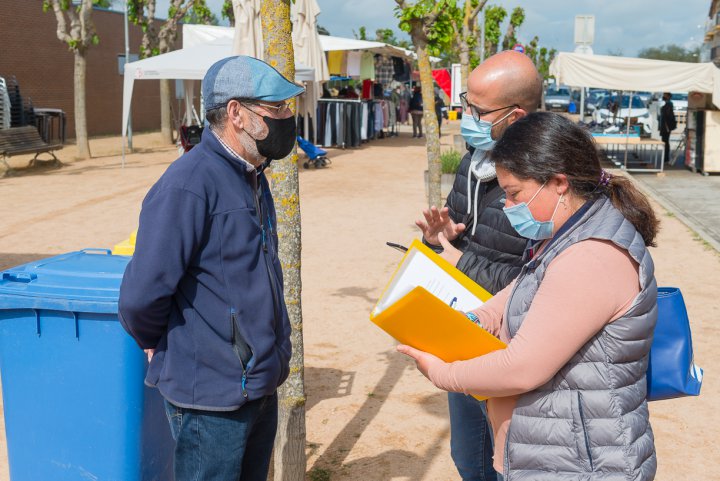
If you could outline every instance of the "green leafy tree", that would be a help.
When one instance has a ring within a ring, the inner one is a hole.
[[[230,26],[234,26],[235,21],[233,5],[232,4],[232,0],[224,0],[221,10],[221,15],[223,19],[228,19]]]
[[[492,5],[485,9],[485,57],[487,57],[497,53],[500,43],[501,33],[501,26],[507,16],[507,11],[501,6]]]
[[[700,56],[700,49],[699,47],[687,49],[677,44],[671,44],[658,47],[650,47],[639,50],[638,57],[649,59],[663,60],[694,63],[699,62]]]
[[[99,39],[92,21],[92,11],[94,6],[110,7],[110,0],[82,0],[79,4],[74,4],[69,0],[43,0],[42,7],[44,12],[53,11],[57,22],[57,36],[60,41],[65,43],[74,56],[74,119],[77,149],[79,158],[86,159],[91,157],[87,128],[86,93],[87,52],[90,47],[99,43]]]
[[[550,65],[556,56],[558,51],[554,48],[549,50],[545,47],[541,47],[539,53],[537,65],[538,70],[543,79],[547,79],[550,78],[549,69]]]
[[[532,40],[525,46],[525,51],[526,55],[530,58],[537,67],[538,63],[539,47],[539,36],[534,36]]]
[[[188,14],[183,18],[182,23],[185,24],[200,24],[218,26],[219,24],[219,20],[215,14],[209,10],[206,6],[203,6],[199,8],[191,8]]]
[[[399,25],[401,30],[409,33],[415,48],[421,80],[424,122],[426,130],[426,147],[428,159],[429,193],[429,205],[441,206],[441,193],[440,189],[441,173],[439,130],[435,109],[433,77],[430,62],[430,54],[434,54],[451,47],[454,37],[454,33],[451,12],[456,6],[455,0],[417,0],[413,5],[404,0],[396,0],[395,14],[400,20]]]
[[[557,53],[556,49],[549,50],[545,47],[540,45],[538,36],[535,36],[525,47],[525,52],[533,61],[543,79],[549,78],[549,66]]]
[[[358,32],[353,32],[354,35],[356,39],[361,40],[368,40],[367,37],[367,30],[365,26],[360,26]]]
[[[398,39],[393,30],[388,28],[383,29],[376,29],[376,39],[377,41],[407,49],[411,48],[411,43],[406,40],[402,40]]]
[[[284,280],[284,296],[292,329],[291,340],[293,348],[288,379],[278,390],[279,399],[278,425],[274,453],[274,480],[279,481],[304,481],[306,468],[306,444],[304,366],[303,327],[301,303],[301,221],[297,152],[294,148],[289,156],[273,163],[271,178],[272,191],[277,211],[277,231],[279,239],[279,258],[282,265]],[[261,19],[265,61],[274,67],[288,79],[295,80],[295,69],[290,12],[290,0],[261,0]]]
[[[525,15],[524,10],[520,7],[516,7],[511,14],[507,29],[502,45],[504,50],[510,50],[517,42],[518,44],[516,33],[519,28],[525,20]]]
[[[331,35],[328,29],[318,24],[316,27],[317,32],[322,35]]]
[[[478,40],[477,17],[487,2],[487,0],[465,0],[462,8],[456,7],[450,10],[450,14],[452,18],[459,61],[461,68],[461,82],[463,91],[466,87],[471,64],[471,54]]]
[[[179,23],[189,15],[200,23],[211,23],[214,16],[207,6],[205,0],[170,0],[166,21],[161,22],[156,19],[157,0],[128,0],[128,17],[135,24],[140,26],[143,32],[143,36],[140,48],[140,55],[144,58],[166,53],[172,50],[175,44]],[[167,143],[173,143],[170,105],[171,99],[170,80],[164,79],[160,81],[161,117],[161,133],[163,140]]]

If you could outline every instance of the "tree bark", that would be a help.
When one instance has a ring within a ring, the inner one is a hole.
[[[172,93],[169,79],[162,79],[160,82],[160,96],[161,118],[161,137],[163,142],[167,144],[173,144],[173,130],[171,114],[171,107]]]
[[[459,54],[461,67],[461,84],[460,91],[467,91],[467,80],[469,75],[470,57],[470,48],[466,39],[461,39],[460,42]]]
[[[421,81],[426,139],[426,146],[428,161],[428,167],[429,191],[428,202],[430,206],[442,207],[441,200],[441,173],[439,127],[435,110],[434,89],[432,73],[427,44],[421,41],[415,40],[416,50]]]
[[[279,240],[279,255],[284,277],[284,296],[292,329],[291,340],[293,348],[288,379],[279,389],[279,400],[278,427],[274,455],[274,481],[304,481],[307,463],[305,451],[306,443],[304,374],[304,352],[302,331],[301,286],[301,219],[297,162],[297,152],[296,147],[289,156],[272,164],[271,185],[277,213],[277,229]],[[261,0],[261,16],[265,61],[289,79],[295,80],[295,69],[290,17],[290,0]]]
[[[78,154],[78,158],[87,159],[91,157],[87,128],[86,99],[86,58],[83,52],[76,50],[74,52],[74,109],[76,141]]]
[[[470,70],[470,51],[471,53],[470,41],[472,37],[476,37],[476,42],[478,45],[482,42],[477,37],[477,18],[479,13],[484,7],[488,0],[482,0],[473,8],[471,0],[465,0],[462,24],[457,29],[457,45],[459,50],[459,54],[461,67],[461,91],[467,91],[467,81]]]

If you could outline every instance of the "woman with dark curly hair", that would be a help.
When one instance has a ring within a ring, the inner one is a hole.
[[[539,111],[512,123],[490,154],[506,196],[505,212],[516,231],[530,239],[523,268],[514,282],[467,317],[507,342],[507,348],[471,360],[447,363],[430,354],[402,345],[397,349],[415,359],[420,370],[440,389],[490,397],[487,406],[495,437],[495,467],[508,480],[624,480],[643,481],[655,479],[656,457],[646,398],[646,374],[653,331],[657,317],[656,286],[653,262],[646,246],[654,246],[659,223],[646,197],[625,177],[612,175],[601,168],[598,150],[588,132],[560,115]]]

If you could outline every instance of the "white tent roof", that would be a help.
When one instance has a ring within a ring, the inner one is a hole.
[[[216,40],[223,39],[233,40],[235,35],[234,28],[230,27],[203,25],[195,24],[183,24],[183,30],[182,39],[184,48],[215,42]]]
[[[374,53],[407,58],[414,58],[414,52],[380,42],[361,40],[339,37],[324,35],[319,35],[321,45],[324,51],[337,51],[358,50],[369,51]],[[214,41],[220,39],[234,39],[234,29],[230,27],[198,25],[193,25],[187,24],[183,26],[183,47],[193,46]]]
[[[631,91],[668,92],[699,92],[713,94],[713,104],[720,106],[720,71],[713,63],[690,63],[610,56],[577,54],[562,52],[555,58],[550,66],[550,75],[555,76],[558,83],[576,87],[592,87]]]
[[[222,59],[233,55],[232,50],[232,38],[216,40],[215,42],[177,50],[168,53],[126,64],[124,73],[122,133],[125,137],[126,132],[134,81],[149,79],[171,79],[202,80],[210,66]],[[303,81],[315,81],[315,73],[313,69],[300,65],[296,65],[296,80]]]

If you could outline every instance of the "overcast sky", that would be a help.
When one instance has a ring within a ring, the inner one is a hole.
[[[518,36],[521,42],[527,42],[537,35],[542,45],[562,51],[572,51],[574,47],[574,15],[584,14],[596,15],[595,41],[593,47],[596,54],[621,51],[626,56],[635,56],[640,49],[673,43],[689,47],[699,46],[702,41],[711,0],[490,0],[488,4],[501,5],[509,11],[518,6],[525,8],[526,19],[519,32]],[[395,0],[317,0],[322,12],[318,19],[318,23],[328,29],[333,36],[353,37],[353,32],[364,26],[372,33],[379,28],[390,28],[399,32],[398,23],[393,12]],[[223,0],[206,0],[218,17]],[[158,0],[159,12],[166,12],[168,0]]]

